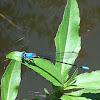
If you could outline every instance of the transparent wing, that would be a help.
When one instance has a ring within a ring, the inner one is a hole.
[[[42,56],[39,57],[46,58],[52,60],[62,61],[60,60],[64,59],[68,59],[78,56],[78,53],[74,52],[57,52],[59,53],[54,53],[46,54]]]
[[[74,52],[65,52],[63,53],[57,53],[55,57],[56,60],[65,59],[70,59],[78,56],[78,53]]]

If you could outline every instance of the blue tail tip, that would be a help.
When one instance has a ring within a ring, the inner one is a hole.
[[[89,70],[89,67],[83,66],[81,67],[84,69]]]

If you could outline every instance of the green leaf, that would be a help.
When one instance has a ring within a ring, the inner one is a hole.
[[[75,91],[70,93],[66,93],[67,95],[78,96],[82,96],[84,94],[91,93],[92,95],[98,93],[100,93],[100,90],[94,89],[81,89],[83,90]]]
[[[64,95],[59,99],[64,100],[92,100],[84,97],[76,97],[65,95]]]
[[[57,67],[56,68],[54,64],[49,61],[45,59],[39,58],[33,58],[35,59],[31,60],[31,63],[28,63],[28,61],[29,59],[26,60],[25,63],[22,64],[24,64],[30,68],[31,68],[35,71],[37,72],[48,80],[52,82],[55,86],[63,86],[63,82],[62,77],[58,68]],[[14,59],[19,61],[23,61],[21,59],[21,52],[12,52],[8,54],[7,57],[7,58]]]
[[[78,88],[82,88],[95,89],[100,89],[100,71],[94,71],[90,73],[87,73],[81,74],[76,77],[76,81],[77,79],[76,83],[75,83],[71,86],[65,88],[65,90],[68,89]]]
[[[79,15],[79,11],[78,6],[76,0],[68,0],[67,7],[66,5],[65,10],[62,23],[61,24],[59,27],[55,40],[56,48],[56,52],[76,52],[78,53],[80,51],[81,45],[80,47],[81,43],[81,38],[80,38],[78,33],[80,20]],[[68,78],[68,73],[72,66],[71,65],[61,64],[57,62],[56,65],[57,66],[58,66],[61,72],[62,77],[63,76],[64,81],[65,83]],[[77,57],[77,55],[74,57],[73,56],[74,53],[71,54],[69,53],[69,55],[66,55],[66,53],[62,56],[64,57],[59,60],[61,61],[73,64],[75,60]],[[70,59],[63,59],[67,56]]]
[[[47,97],[49,96],[49,93],[47,89],[45,87],[44,90]]]
[[[1,92],[2,100],[15,100],[16,97],[18,93],[18,90],[17,89],[20,83],[21,77],[20,79],[21,67],[21,63],[15,60],[12,60],[10,64],[8,66],[2,78],[1,83]]]
[[[48,80],[52,82],[55,86],[63,86],[63,82],[62,77],[58,68],[57,67],[56,68],[54,64],[47,60],[40,58],[34,58],[34,63],[37,65],[31,64],[29,64],[25,62],[24,64],[30,68],[31,68],[35,71],[37,72]]]
[[[7,58],[14,59],[18,61],[22,61],[21,58],[21,53],[23,52],[13,51],[15,52],[11,52],[5,57]]]
[[[78,69],[76,69],[72,76],[64,85],[64,87],[66,87],[73,84],[75,82],[78,71]]]
[[[67,95],[75,97],[85,97],[92,100],[99,100],[100,98],[100,90],[94,89],[81,89],[83,90],[76,91],[69,93],[64,93]]]

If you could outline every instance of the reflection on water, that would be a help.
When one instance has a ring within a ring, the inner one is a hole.
[[[88,16],[87,11],[86,9],[83,9],[83,11],[80,16],[82,20],[81,19],[80,26],[80,31],[79,32],[81,36],[83,34],[86,35],[91,32],[94,28],[94,23],[89,19],[86,17]]]
[[[18,50],[23,51],[21,50],[33,52],[34,51],[38,52],[39,49],[43,49],[43,52],[45,52],[45,50],[50,51],[55,51],[54,40],[58,27],[61,22],[64,9],[64,8],[66,4],[66,0],[0,0],[0,13],[2,14],[17,25],[21,28],[25,30],[25,31],[20,30],[15,27],[12,25],[6,20],[1,17],[0,18],[0,58],[1,60],[4,59],[7,53],[12,51],[14,50]],[[85,0],[78,0],[80,10],[81,22],[80,27],[81,25],[80,31],[80,35],[82,35],[83,36],[82,41],[82,46],[83,46],[82,50],[87,56],[87,53],[89,54],[93,47],[92,48],[93,44],[92,42],[89,52],[88,51],[88,42],[89,44],[92,40],[92,38],[89,42],[89,35],[92,35],[92,33],[94,38],[94,34],[95,33],[100,33],[100,29],[96,26],[100,26],[99,24],[100,22],[100,11],[99,13],[100,7],[100,3],[97,1]],[[88,64],[86,65],[91,66],[94,64],[90,60],[90,63],[88,58],[86,59],[83,60],[85,61],[79,60],[81,64]],[[21,91],[19,95],[18,97],[22,99],[18,99],[16,100],[21,100],[23,99],[20,95],[23,95],[28,93],[24,93],[23,90],[22,85],[21,89],[22,93]],[[23,37],[25,37],[26,38],[21,41],[19,41],[19,42],[12,45],[10,44]],[[2,76],[4,69],[4,67],[2,66],[7,66],[8,62],[7,64],[1,66],[0,67],[2,69],[0,72],[0,76]],[[29,96],[28,94],[29,99],[31,99],[35,96]],[[87,39],[87,44],[85,41],[84,43],[84,39]],[[40,76],[39,80],[43,81]],[[84,38],[84,34],[87,37],[85,38]],[[46,85],[47,80],[46,82],[42,84],[44,84]],[[27,75],[24,77],[28,77]],[[24,85],[27,80],[26,81],[25,80]],[[98,32],[97,29],[97,27],[98,28]],[[99,36],[98,37],[100,36],[96,35],[95,36]],[[97,62],[98,64],[100,63],[98,62]],[[32,85],[34,83],[33,81]],[[23,73],[25,72],[24,70]]]

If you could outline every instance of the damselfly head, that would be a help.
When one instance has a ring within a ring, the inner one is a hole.
[[[21,57],[24,58],[25,54],[25,51],[22,51]]]

